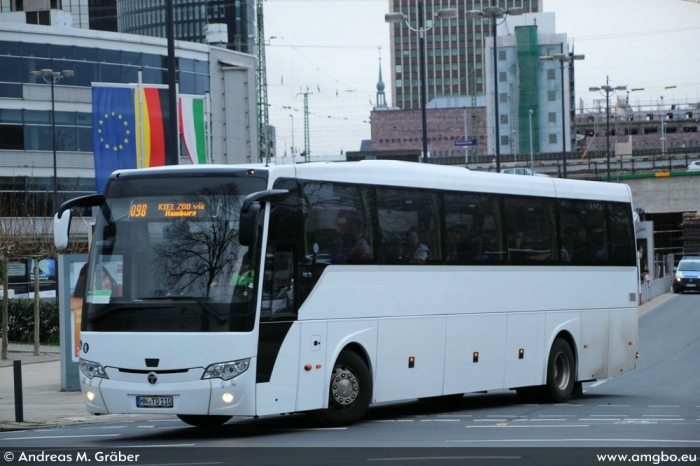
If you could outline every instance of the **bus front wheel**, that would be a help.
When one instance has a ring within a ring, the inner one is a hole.
[[[346,426],[359,421],[365,414],[371,401],[372,391],[372,381],[370,371],[362,358],[352,351],[344,351],[339,356],[336,362],[331,376],[328,408],[315,411],[316,418],[325,425],[331,427]]]
[[[562,403],[567,401],[571,396],[574,388],[575,380],[575,360],[570,346],[567,341],[561,338],[556,338],[552,346],[549,357],[547,369],[547,382],[545,388],[546,397],[553,402]]]
[[[218,427],[222,425],[226,422],[231,419],[231,416],[210,415],[178,415],[177,417],[185,423],[195,427],[204,428],[213,428]]]

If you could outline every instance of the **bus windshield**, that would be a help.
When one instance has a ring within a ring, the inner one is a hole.
[[[251,331],[255,321],[255,281],[257,266],[253,252],[239,243],[238,227],[241,203],[247,194],[265,189],[266,179],[259,177],[215,177],[184,179],[179,177],[148,180],[116,180],[108,187],[95,229],[87,274],[82,326],[84,331],[175,332],[234,332]]]

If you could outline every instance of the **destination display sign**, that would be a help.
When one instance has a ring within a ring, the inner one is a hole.
[[[134,219],[155,218],[175,218],[196,217],[205,211],[205,204],[202,202],[170,202],[148,201],[132,201],[129,211],[129,217]]]

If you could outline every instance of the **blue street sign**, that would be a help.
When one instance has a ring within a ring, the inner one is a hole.
[[[476,146],[477,144],[477,140],[456,140],[458,141],[454,141],[454,145],[457,146]]]

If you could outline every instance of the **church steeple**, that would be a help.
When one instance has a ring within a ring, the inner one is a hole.
[[[382,76],[381,61],[381,54],[379,57],[379,80],[376,86],[377,88],[376,103],[375,109],[384,109],[388,108],[386,101],[386,97],[384,92],[385,86]],[[381,53],[381,47],[380,50]]]

